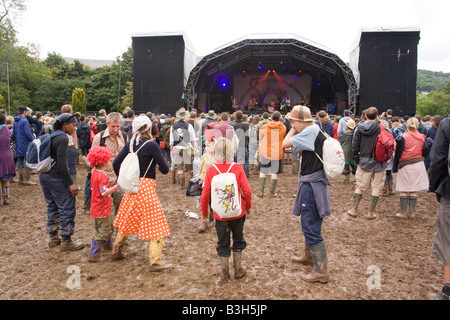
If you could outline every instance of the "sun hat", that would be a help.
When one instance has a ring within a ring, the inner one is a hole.
[[[305,106],[297,105],[292,110],[287,116],[287,119],[292,120],[307,122],[313,122],[314,120],[311,115],[310,109],[309,108]]]
[[[213,120],[215,120],[217,117],[216,113],[212,110],[210,110],[205,116],[205,118]]]
[[[355,128],[355,121],[353,119],[349,119],[351,120],[348,120],[346,125],[347,125],[348,128],[353,129]]]
[[[189,114],[186,109],[182,107],[182,108],[179,109],[176,113],[176,115],[175,115],[177,119],[181,119],[182,120],[188,117],[189,115]]]

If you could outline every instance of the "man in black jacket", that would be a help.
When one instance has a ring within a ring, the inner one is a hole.
[[[435,299],[449,300],[450,292],[450,181],[449,174],[450,170],[449,157],[450,131],[450,115],[441,121],[437,130],[436,134],[430,154],[429,184],[429,191],[435,192],[437,201],[439,202],[436,219],[434,239],[431,256],[444,264],[444,285],[441,293]]]
[[[377,203],[379,199],[380,191],[384,188],[385,172],[387,166],[387,162],[379,162],[373,158],[372,153],[377,137],[381,131],[380,123],[378,121],[378,110],[374,106],[367,109],[366,115],[367,121],[359,125],[355,130],[352,143],[353,157],[358,166],[356,174],[356,186],[353,197],[352,209],[346,213],[353,217],[358,217],[357,211],[363,192],[371,188],[371,196],[368,213],[365,217],[368,219],[375,219],[376,215],[374,214]]]

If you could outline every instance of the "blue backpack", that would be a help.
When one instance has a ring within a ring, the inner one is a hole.
[[[55,162],[55,160],[51,158],[51,142],[52,138],[61,135],[65,135],[64,131],[58,130],[50,134],[48,133],[40,136],[33,140],[28,146],[26,156],[26,164],[30,169],[34,169],[38,172],[47,172],[51,169]]]

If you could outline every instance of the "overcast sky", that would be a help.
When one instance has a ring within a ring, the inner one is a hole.
[[[252,33],[292,33],[320,44],[329,48],[345,62],[349,62],[349,54],[357,37],[361,27],[420,27],[420,33],[418,69],[450,72],[450,0],[306,0],[226,0],[222,1],[186,0],[81,0],[74,1],[64,0],[26,0],[26,10],[17,24],[18,36],[21,44],[34,43],[40,47],[41,58],[45,59],[48,53],[55,52],[63,56],[81,59],[114,60],[130,47],[132,33],[174,31],[184,31],[192,44],[197,56],[203,56],[232,41]]]

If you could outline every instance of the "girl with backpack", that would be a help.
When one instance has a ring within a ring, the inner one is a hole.
[[[215,163],[207,169],[201,197],[202,222],[208,223],[210,199],[211,201],[211,207],[215,209],[213,193],[222,193],[222,196],[227,190],[229,191],[222,203],[226,206],[233,206],[236,202],[240,202],[240,212],[235,216],[231,218],[224,218],[219,214],[218,210],[214,210],[215,225],[218,239],[216,251],[220,259],[221,271],[220,283],[228,282],[230,280],[229,265],[229,260],[233,250],[234,276],[235,280],[241,278],[246,274],[246,268],[242,266],[242,252],[246,247],[243,231],[246,215],[250,214],[252,206],[252,192],[242,165],[233,162],[234,156],[234,149],[231,141],[225,137],[217,139],[214,146],[214,151]],[[234,174],[237,184],[234,189],[228,185],[221,188],[216,188],[213,179],[222,173],[228,173]],[[230,238],[232,232],[233,242],[232,247]]]
[[[161,257],[164,244],[163,238],[170,235],[170,230],[160,202],[156,193],[156,166],[159,166],[159,171],[163,174],[169,173],[169,167],[162,154],[159,146],[153,139],[151,132],[152,124],[150,120],[147,116],[139,116],[134,119],[132,125],[133,136],[125,145],[113,162],[113,167],[117,176],[119,177],[120,167],[125,158],[130,152],[130,145],[135,153],[138,149],[137,155],[139,159],[139,168],[140,172],[139,177],[139,189],[137,194],[133,194],[125,192],[116,217],[114,225],[118,230],[112,252],[112,260],[122,260],[125,256],[122,252],[123,247],[127,238],[131,234],[139,234],[139,239],[144,239],[149,240],[149,253],[150,267],[149,271],[162,271],[170,268],[174,265],[164,263]]]

